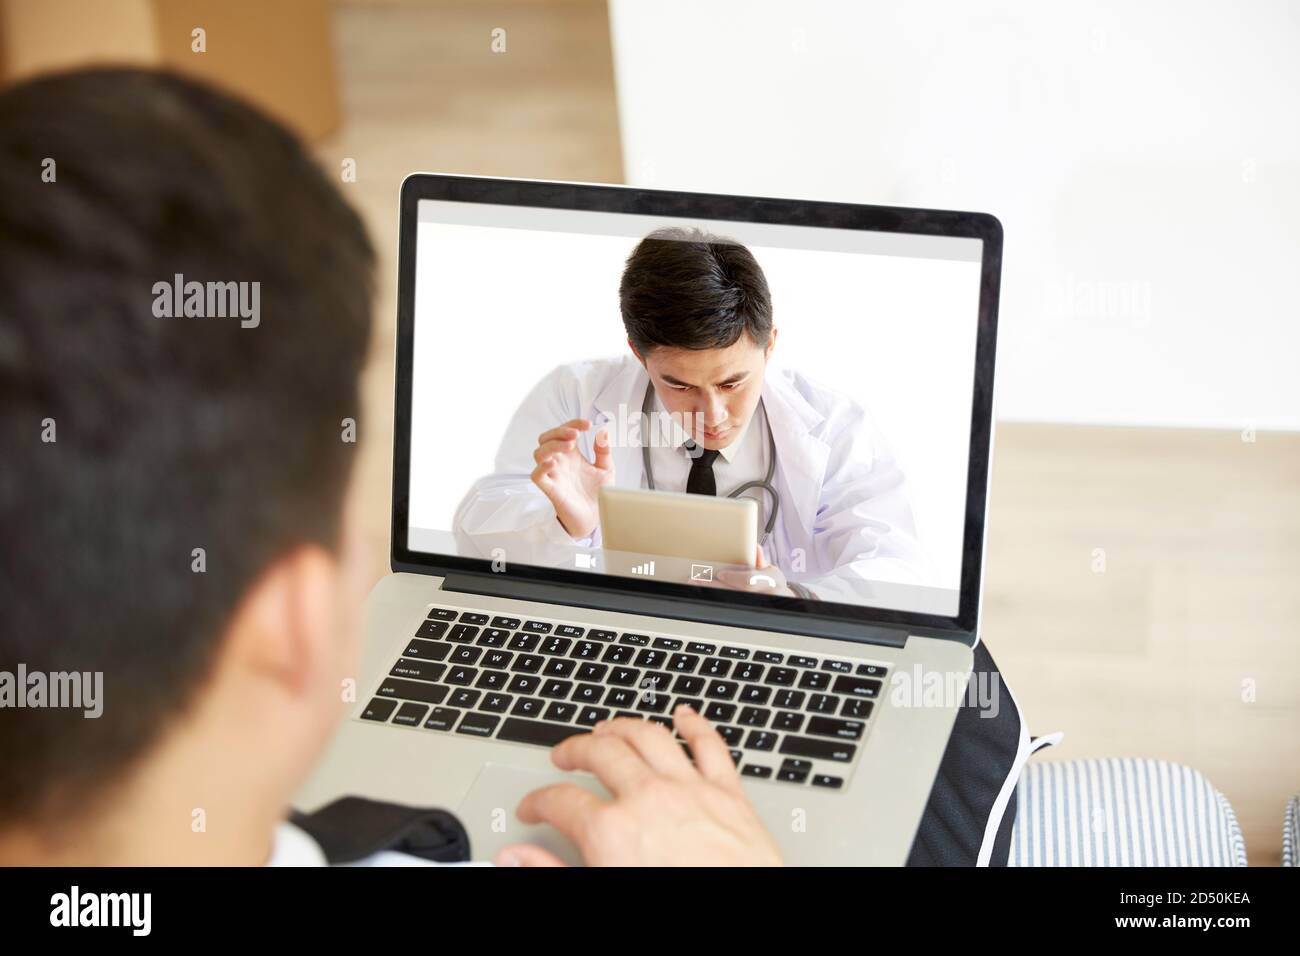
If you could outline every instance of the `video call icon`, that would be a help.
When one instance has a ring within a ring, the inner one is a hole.
[[[582,553],[577,553],[575,556],[575,567],[581,569],[590,569],[594,568],[596,561],[596,556],[592,554]]]

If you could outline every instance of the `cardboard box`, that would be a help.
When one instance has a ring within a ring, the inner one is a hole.
[[[339,127],[340,109],[331,27],[331,8],[325,0],[37,0],[0,0],[0,85],[46,72],[91,65],[122,64],[171,68],[242,95],[313,142]]]

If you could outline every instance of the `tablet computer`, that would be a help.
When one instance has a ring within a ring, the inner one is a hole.
[[[655,490],[628,489],[605,486],[600,489],[598,503],[603,548],[611,551],[670,557],[753,567],[757,545],[758,504],[751,498],[729,498]]]

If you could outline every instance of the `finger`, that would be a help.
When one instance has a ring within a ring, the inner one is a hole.
[[[688,778],[694,775],[695,770],[678,742],[673,739],[672,732],[659,723],[633,718],[618,718],[598,723],[593,732],[598,735],[606,734],[616,736],[626,741],[646,762],[654,770],[664,775],[680,779]]]
[[[551,852],[539,847],[528,844],[514,844],[506,847],[499,851],[493,861],[496,866],[550,867],[563,867],[567,865]]]
[[[559,783],[537,789],[525,795],[516,809],[516,814],[520,821],[529,825],[544,823],[550,825],[582,847],[586,823],[606,803],[589,791],[570,783]]]
[[[544,492],[549,494],[550,489],[553,487],[553,476],[552,474],[553,462],[549,461],[538,465],[530,475],[531,480]]]
[[[539,437],[536,444],[540,445],[555,438],[561,437],[564,433],[585,431],[591,427],[591,421],[584,419],[573,419],[542,433]],[[574,433],[571,437],[577,437]]]
[[[603,428],[595,435],[595,457],[594,464],[597,469],[608,470],[612,465],[612,453],[609,441],[609,432],[607,428]]]
[[[575,439],[554,439],[538,446],[534,453],[534,460],[541,463],[560,453],[573,449],[576,443]]]
[[[652,769],[627,741],[615,736],[586,733],[570,737],[552,749],[552,762],[562,770],[583,770],[593,774],[616,796],[635,789],[645,784],[653,775]]]
[[[696,769],[708,780],[735,789],[740,789],[739,777],[726,743],[707,720],[688,705],[681,705],[673,713],[674,726],[690,748]]]
[[[759,569],[767,567],[767,563],[763,551],[761,544],[756,544],[756,555],[754,567]]]

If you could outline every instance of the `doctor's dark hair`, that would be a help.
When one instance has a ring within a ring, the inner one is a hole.
[[[772,328],[772,307],[769,289],[762,269],[748,249],[737,242],[695,229],[669,228],[654,231],[640,241],[627,260],[620,285],[620,310],[629,340],[642,355],[659,346],[698,350],[730,347],[746,332],[755,344],[766,347]]]
[[[145,754],[186,716],[211,670],[222,637],[243,595],[271,563],[305,542],[338,549],[344,495],[357,445],[342,441],[342,419],[359,416],[358,383],[370,336],[373,252],[362,224],[300,143],[284,128],[243,103],[195,82],[153,71],[105,69],[50,76],[0,92],[0,472],[0,672],[102,674],[102,715],[88,719],[84,708],[0,709],[0,828],[26,823],[43,831],[97,810]],[[177,277],[204,283],[260,282],[259,325],[243,328],[239,317],[158,318],[156,285]]]

